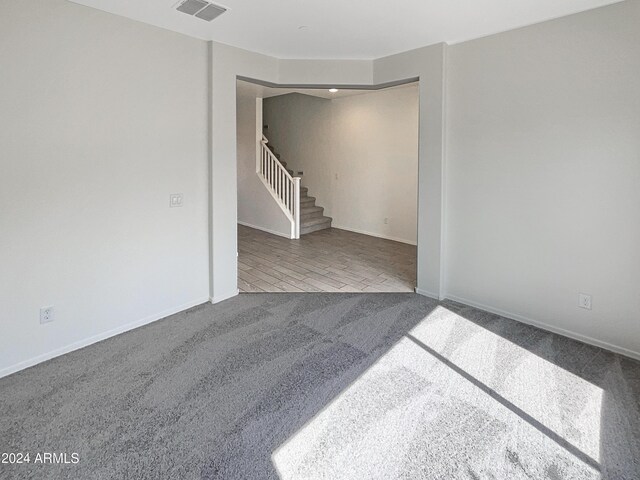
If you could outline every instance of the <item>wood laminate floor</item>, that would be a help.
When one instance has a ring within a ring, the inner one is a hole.
[[[416,246],[332,228],[304,235],[298,240],[291,240],[251,228],[238,225],[238,287],[241,292],[413,292],[416,280]]]

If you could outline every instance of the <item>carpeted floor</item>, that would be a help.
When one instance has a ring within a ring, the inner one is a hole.
[[[204,305],[15,374],[0,380],[0,452],[31,452],[32,464],[0,464],[0,478],[137,479],[465,479],[640,479],[640,362],[471,308],[447,302],[442,304],[414,294],[245,294],[214,306]],[[37,452],[78,453],[78,464],[58,465],[32,463]]]

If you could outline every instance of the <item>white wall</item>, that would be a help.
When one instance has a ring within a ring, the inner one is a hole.
[[[333,86],[346,85],[373,85],[373,62],[369,60],[330,60],[278,59],[278,70],[279,84],[299,84],[320,85],[324,84]]]
[[[412,85],[332,100],[332,134],[334,170],[334,185],[332,214],[336,220],[333,226],[346,228],[412,244],[417,242],[418,154],[419,108],[418,85]]]
[[[311,195],[317,198],[317,204],[325,208],[325,215],[333,217],[333,226],[409,243],[416,244],[417,212],[418,134],[418,89],[416,85],[407,86],[329,100],[304,95],[294,94],[265,99],[266,122],[269,126],[268,135],[291,169],[304,171],[302,184],[309,187]]]
[[[37,0],[25,8],[21,0],[0,1],[0,211],[0,376],[85,343],[208,300],[207,177],[207,43],[61,0]],[[56,321],[46,325],[39,325],[39,307],[55,305]],[[170,193],[184,193],[183,208],[169,208]]]
[[[437,298],[443,296],[444,263],[442,259],[444,250],[443,230],[445,217],[443,200],[445,196],[444,171],[445,155],[444,141],[445,97],[445,80],[447,49],[446,44],[438,44],[374,60],[374,84],[381,84],[403,79],[419,77],[419,103],[420,121],[419,125],[418,210],[417,286],[416,292]]]
[[[238,87],[237,102],[237,156],[238,178],[238,222],[245,225],[290,238],[291,232],[291,222],[273,198],[256,172],[256,165],[257,145],[262,136],[262,99],[257,99],[255,94],[249,90]],[[258,106],[255,101],[261,102]]]
[[[213,301],[218,302],[238,294],[237,281],[237,222],[238,218],[237,177],[237,76],[242,76],[274,82],[278,81],[278,64],[277,59],[211,41],[209,45],[211,84],[210,104],[211,114],[210,200],[210,243],[211,249],[210,294]]]
[[[450,47],[448,71],[446,285],[447,296],[496,310],[621,351],[640,356],[640,100],[640,1],[628,1],[577,15]],[[578,291],[594,295],[592,311],[577,308]]]

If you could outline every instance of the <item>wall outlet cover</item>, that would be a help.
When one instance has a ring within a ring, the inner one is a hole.
[[[55,314],[54,307],[52,306],[49,306],[45,307],[41,307],[40,310],[40,323],[43,324],[53,322],[55,318]]]

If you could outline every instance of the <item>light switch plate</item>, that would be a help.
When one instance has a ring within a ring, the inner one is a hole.
[[[592,299],[591,295],[579,293],[578,303],[578,307],[590,310],[592,309]]]
[[[170,207],[173,208],[178,207],[182,207],[183,205],[183,194],[179,193],[181,194],[171,194],[170,197]]]

